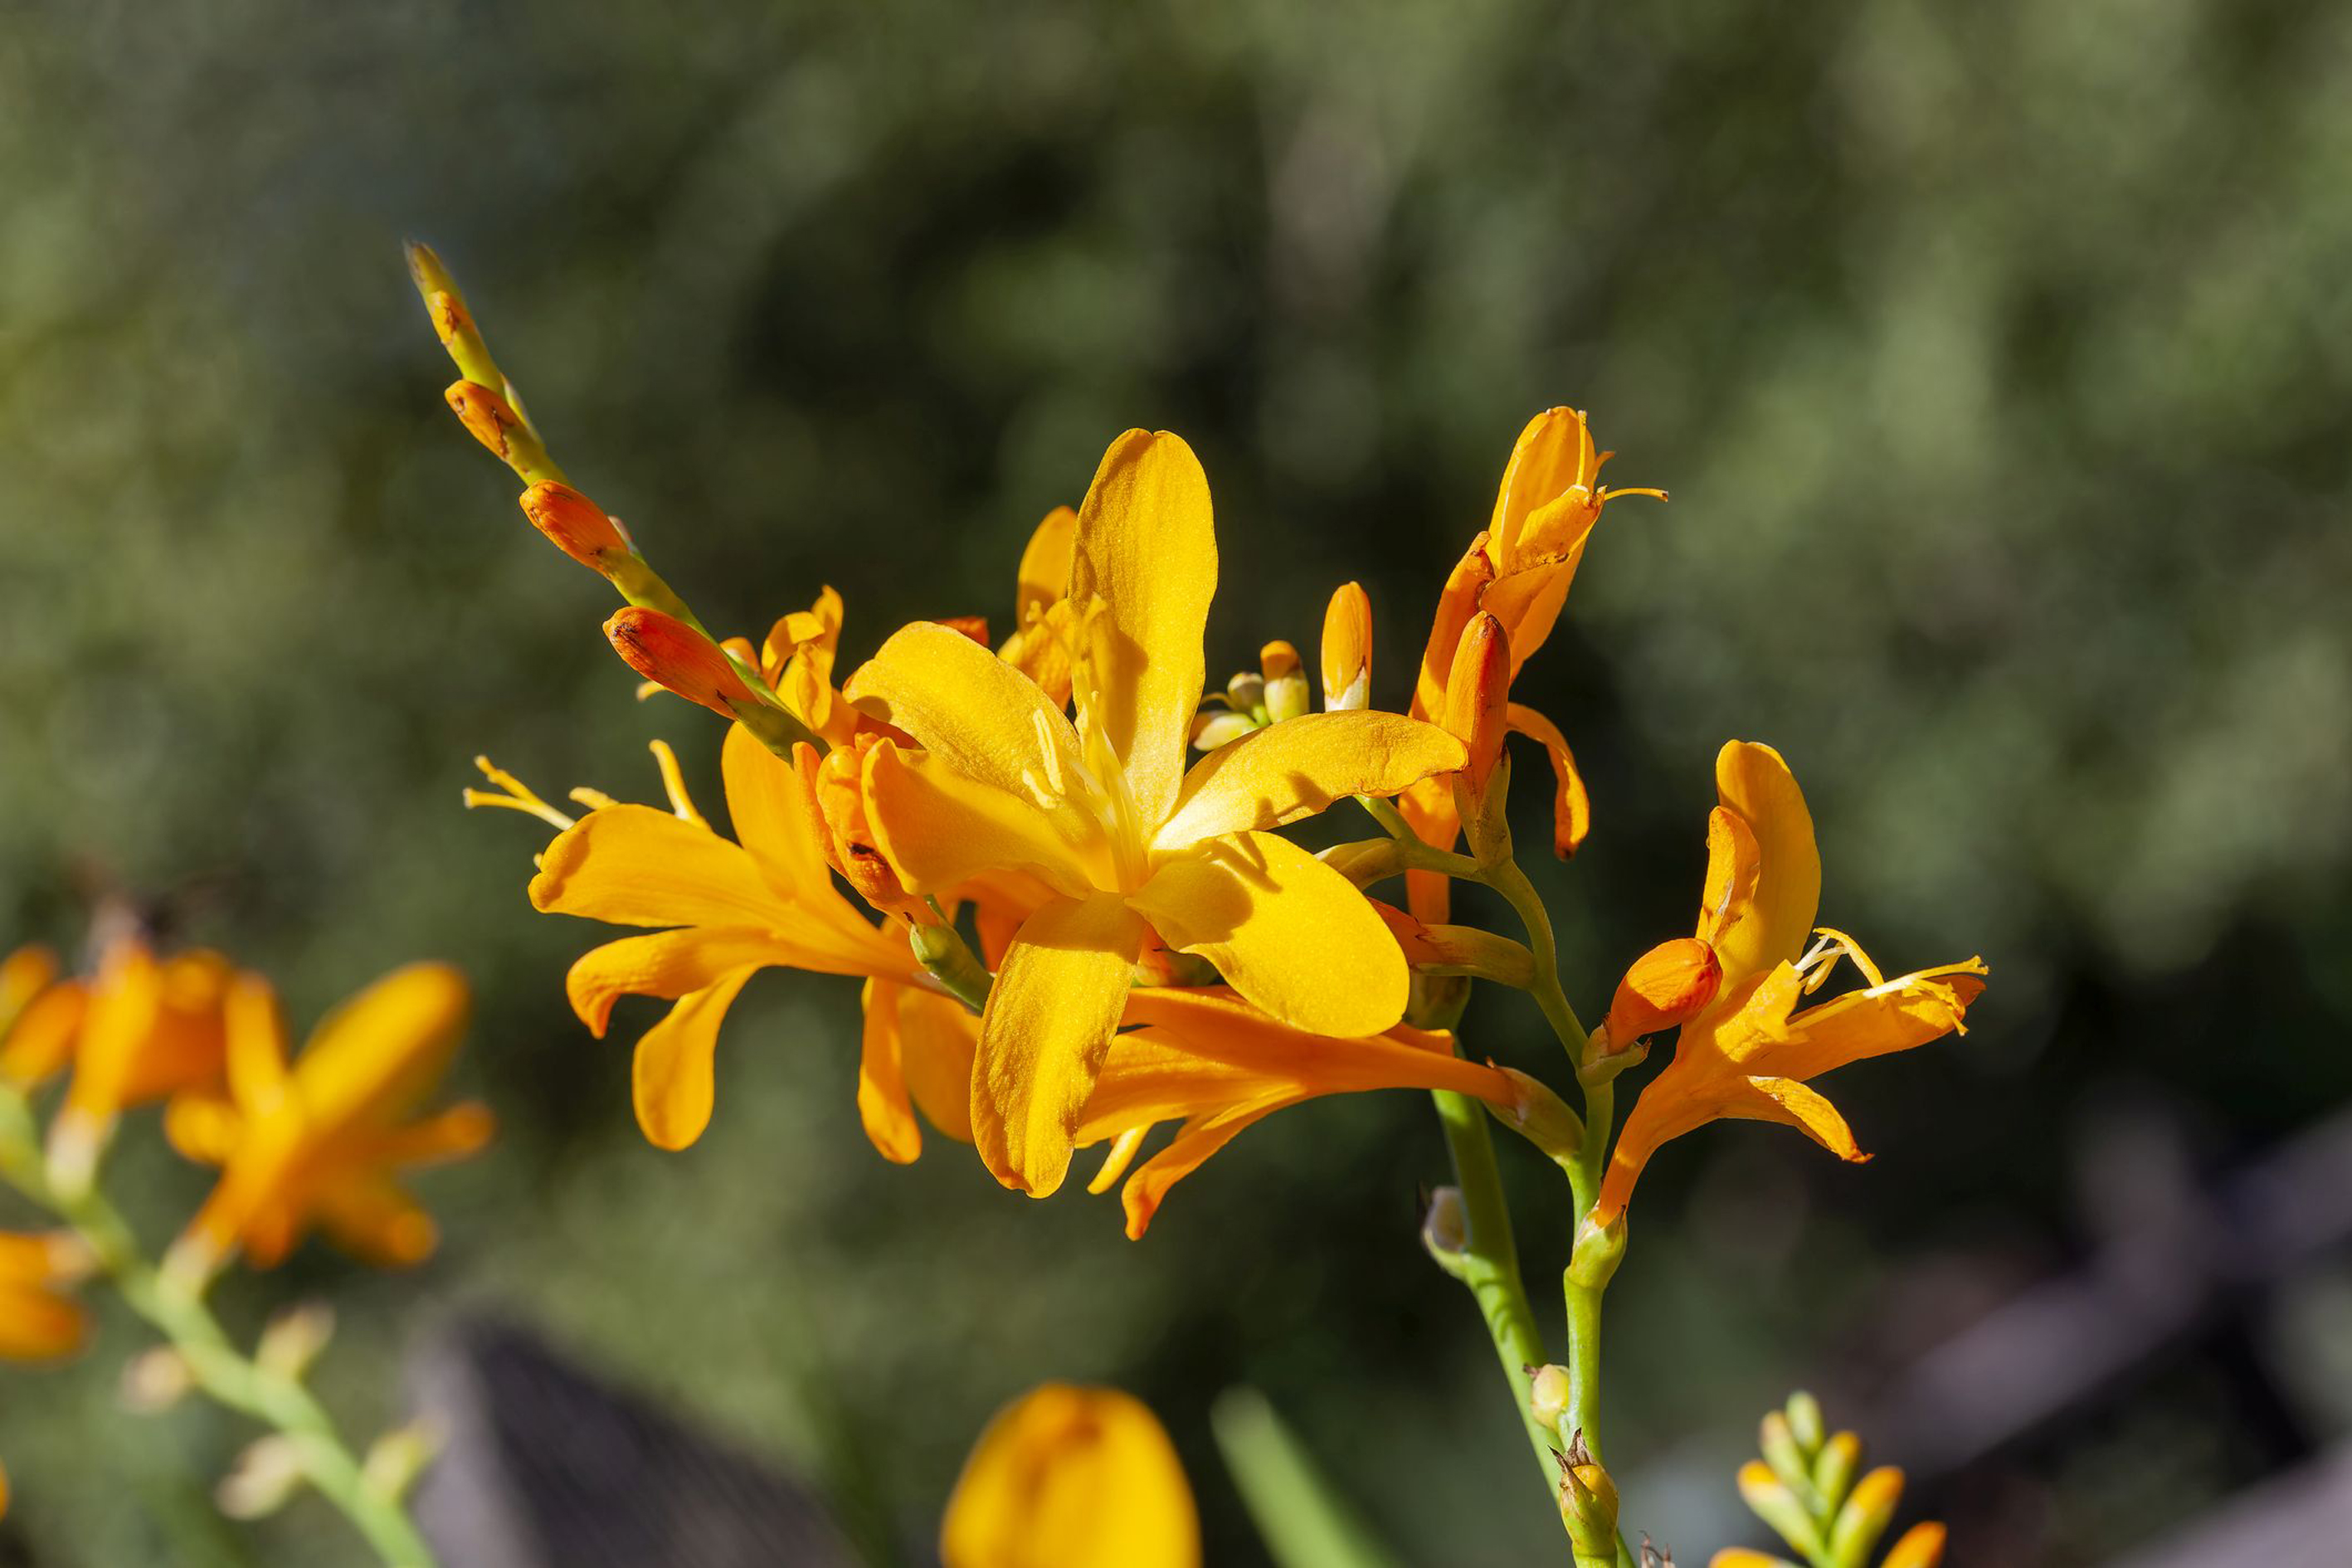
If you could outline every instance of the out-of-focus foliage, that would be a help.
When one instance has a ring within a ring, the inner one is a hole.
[[[1591,407],[1622,483],[1664,484],[1672,505],[1614,507],[1527,695],[1563,721],[1592,779],[1595,836],[1556,889],[1579,1000],[1596,1013],[1626,959],[1685,925],[1710,755],[1727,733],[1776,742],[1809,783],[1828,866],[1824,917],[1876,934],[1895,966],[1980,944],[1998,979],[1968,1038],[1838,1087],[1877,1164],[1852,1173],[1769,1131],[1689,1140],[1645,1184],[1611,1323],[1620,1455],[1741,1420],[1828,1344],[1891,1358],[1937,1327],[1890,1285],[1938,1254],[2047,1258],[2071,1243],[2069,1143],[2088,1104],[2119,1079],[2201,1104],[2216,1151],[2254,1145],[2342,1100],[2352,778],[2352,17],[2312,0],[1838,5],[1794,13],[1502,1],[1326,8],[716,5],[49,4],[0,20],[0,907],[16,938],[68,938],[90,887],[161,897],[188,931],[285,976],[298,1015],[411,955],[459,960],[483,997],[472,1061],[512,1135],[486,1163],[439,1180],[447,1252],[417,1279],[374,1280],[311,1256],[247,1294],[327,1289],[378,1356],[337,1355],[333,1400],[381,1400],[397,1347],[456,1308],[496,1304],[782,1456],[870,1475],[877,1507],[924,1540],[969,1436],[1010,1392],[1048,1376],[1123,1383],[1168,1415],[1202,1485],[1211,1561],[1251,1560],[1204,1442],[1209,1393],[1233,1379],[1265,1386],[1412,1561],[1487,1519],[1485,1562],[1548,1549],[1475,1321],[1412,1245],[1412,1185],[1443,1154],[1413,1097],[1318,1106],[1250,1135],[1130,1247],[1109,1205],[1013,1199],[949,1145],[903,1172],[875,1160],[849,1114],[856,1007],[844,987],[765,976],[729,1026],[719,1121],[689,1155],[646,1149],[628,1116],[625,1040],[590,1042],[562,1005],[562,966],[593,939],[524,906],[532,824],[457,810],[478,749],[534,782],[652,793],[645,737],[672,735],[715,805],[715,727],[672,701],[639,705],[599,636],[604,585],[550,552],[437,398],[449,374],[399,268],[404,231],[443,249],[557,453],[721,629],[755,631],[831,581],[848,595],[852,658],[908,616],[1009,610],[1018,542],[1129,424],[1181,429],[1208,465],[1224,552],[1212,670],[1282,635],[1310,645],[1331,585],[1362,577],[1379,617],[1375,700],[1398,704],[1426,613],[1527,415],[1556,401]],[[200,1412],[157,1435],[113,1415],[104,1361],[0,1389],[19,1529],[48,1563],[205,1559],[192,1450],[226,1460],[241,1434]],[[2060,1478],[2058,1560],[2153,1529],[2230,1478],[2191,1451],[2164,1502]],[[1540,1031],[1506,998],[1473,1013],[1475,1048],[1536,1066]],[[302,1509],[254,1537],[264,1561],[320,1562],[335,1523]],[[151,1223],[175,1224],[201,1178],[139,1155]],[[1646,1523],[1697,1558],[1727,1520],[1671,1510]],[[1558,1267],[1565,1237],[1527,1235],[1532,1277]]]

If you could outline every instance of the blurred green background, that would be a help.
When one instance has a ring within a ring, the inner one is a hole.
[[[509,479],[441,405],[449,372],[400,267],[405,233],[439,247],[558,456],[719,627],[754,632],[830,582],[847,595],[852,659],[910,616],[1008,612],[1019,542],[1129,425],[1184,432],[1211,474],[1224,557],[1209,666],[1231,670],[1275,635],[1311,647],[1330,587],[1360,577],[1380,615],[1376,699],[1399,704],[1442,574],[1478,526],[1517,427],[1551,403],[1591,408],[1615,480],[1674,492],[1611,508],[1559,636],[1521,688],[1579,747],[1597,813],[1590,849],[1550,875],[1573,996],[1595,1014],[1626,959],[1685,923],[1700,871],[1711,754],[1727,734],[1779,744],[1812,795],[1832,920],[1898,969],[1983,952],[1996,977],[1968,1037],[1831,1080],[1875,1164],[1843,1168],[1780,1129],[1720,1128],[1671,1147],[1644,1183],[1611,1312],[1610,1405],[1633,1515],[1691,1564],[1743,1528],[1728,1484],[1757,1412],[1800,1379],[1864,1400],[1936,1338],[2090,1251],[2115,1127],[2161,1126],[2199,1183],[2340,1109],[2352,1090],[2352,614],[2351,12],[2313,0],[2006,0],[1964,8],[1867,0],[1790,11],[1479,0],[1352,7],[635,5],[31,4],[0,16],[0,892],[7,938],[74,942],[93,892],[125,891],[282,980],[300,1017],[405,958],[456,959],[480,990],[465,1075],[505,1119],[494,1155],[428,1183],[446,1247],[413,1277],[374,1277],[318,1250],[225,1298],[241,1323],[292,1290],[331,1293],[345,1321],[324,1385],[356,1424],[395,1400],[400,1354],[462,1312],[513,1317],[776,1462],[837,1478],[918,1544],[986,1413],[1041,1377],[1116,1381],[1151,1400],[1186,1447],[1218,1563],[1262,1562],[1206,1437],[1209,1400],[1236,1381],[1265,1388],[1409,1563],[1559,1560],[1474,1312],[1414,1243],[1416,1184],[1444,1179],[1443,1147],[1417,1095],[1325,1102],[1266,1123],[1181,1189],[1144,1244],[1125,1243],[1109,1200],[1019,1201],[940,1139],[911,1170],[884,1165],[854,1120],[855,989],[770,973],[728,1023],[712,1131],[686,1155],[647,1148],[627,1111],[629,1014],[601,1045],[569,1016],[560,977],[599,929],[529,911],[535,823],[458,810],[478,750],[540,785],[656,794],[646,739],[670,736],[715,807],[717,726],[668,700],[641,704],[597,632],[608,594],[525,526]],[[205,1525],[205,1492],[247,1433],[202,1409],[138,1423],[111,1405],[129,1322],[77,1368],[0,1381],[0,1449],[18,1485],[8,1531],[38,1563],[349,1561],[341,1523],[313,1502],[252,1530]],[[1956,1562],[2103,1562],[2285,1460],[2210,1409],[2194,1355],[1957,1519]],[[2352,1304],[2339,1259],[2264,1308],[2252,1334],[2315,1447],[2345,1429]],[[1538,1301],[1566,1248],[1550,1179],[1507,1149]],[[196,1201],[198,1173],[134,1148],[122,1176],[156,1237]],[[1465,1027],[1474,1049],[1549,1070],[1533,1008],[1483,997]]]

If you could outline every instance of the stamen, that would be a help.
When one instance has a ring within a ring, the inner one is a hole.
[[[569,798],[587,807],[592,811],[609,807],[618,804],[615,798],[604,792],[587,786],[578,786],[568,792]]]
[[[1032,712],[1032,726],[1045,770],[1045,781],[1055,796],[1063,796],[1068,793],[1054,731],[1044,712]]]
[[[1873,990],[1885,986],[1886,983],[1881,971],[1852,937],[1832,928],[1816,928],[1816,942],[1796,967],[1802,973],[1818,963],[1818,970],[1806,976],[1805,991],[1809,994],[1818,990],[1833,970],[1837,959],[1841,954],[1851,959]]]
[[[664,786],[674,813],[680,820],[707,828],[709,824],[694,805],[688,793],[675,752],[666,741],[656,739],[649,742],[649,748],[655,756]]]
[[[1111,1145],[1098,1172],[1088,1183],[1088,1193],[1097,1194],[1106,1192],[1122,1177],[1153,1126],[1146,1122],[1121,1132]]]
[[[460,795],[467,808],[494,807],[519,811],[535,816],[562,831],[574,826],[575,819],[552,806],[511,773],[495,765],[486,755],[478,755],[475,761],[477,767],[498,789],[488,791],[467,786]]]

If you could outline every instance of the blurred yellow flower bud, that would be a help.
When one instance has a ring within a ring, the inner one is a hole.
[[[706,636],[670,616],[633,605],[615,613],[604,625],[605,635],[624,660],[643,678],[730,719],[737,717],[735,705],[751,707],[757,700],[726,654]]]
[[[1201,1552],[1196,1505],[1172,1445],[1160,1423],[1141,1403],[1117,1390],[1048,1384],[1022,1397],[994,1416],[972,1451],[948,1505],[940,1543],[943,1568],[1082,1568],[1116,1563],[1122,1568],[1199,1568]]]
[[[1335,591],[1327,608],[1321,647],[1322,701],[1326,710],[1354,710],[1367,708],[1373,638],[1369,596],[1359,583],[1349,582]]]
[[[288,1502],[303,1483],[304,1472],[300,1449],[291,1437],[273,1432],[255,1440],[242,1451],[231,1471],[215,1487],[215,1501],[223,1513],[236,1520],[257,1520],[275,1512]]]
[[[1942,1562],[1947,1538],[1946,1527],[1940,1523],[1928,1521],[1915,1525],[1901,1537],[1882,1562],[1881,1568],[1937,1568]]]
[[[1894,1516],[1904,1489],[1904,1474],[1894,1467],[1881,1467],[1869,1472],[1857,1483],[1831,1524],[1827,1546],[1832,1560],[1844,1568],[1861,1568]]]

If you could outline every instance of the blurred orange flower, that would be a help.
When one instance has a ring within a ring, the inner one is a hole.
[[[493,1130],[488,1108],[470,1101],[419,1120],[411,1115],[436,1085],[457,1044],[468,1009],[467,986],[456,970],[438,963],[416,963],[386,974],[325,1017],[289,1067],[285,1027],[273,991],[260,976],[239,975],[228,995],[226,1095],[185,1094],[173,1100],[166,1118],[166,1134],[183,1155],[223,1167],[223,1176],[167,1258],[166,1268],[175,1278],[203,1279],[239,1249],[257,1268],[280,1262],[314,1225],[366,1261],[407,1265],[427,1257],[437,1242],[436,1226],[395,1179],[404,1168],[462,1158],[483,1148]]]
[[[86,1339],[89,1327],[87,1312],[65,1289],[87,1272],[90,1262],[81,1244],[69,1235],[0,1232],[0,1358],[22,1362],[48,1361],[73,1353]]]

